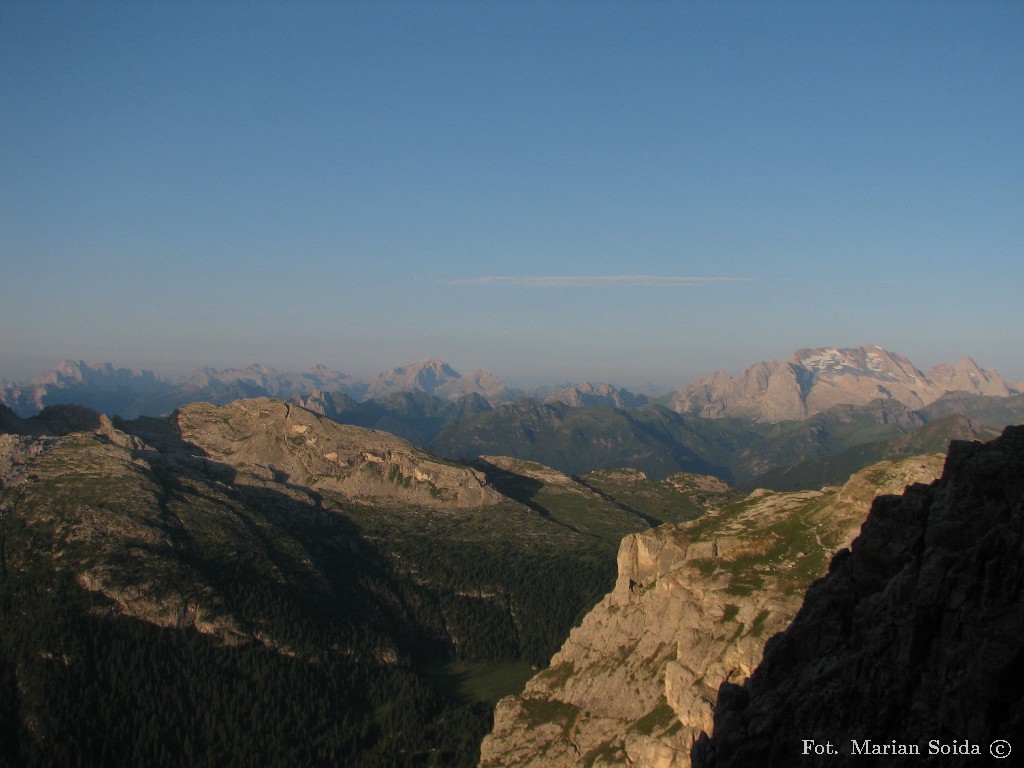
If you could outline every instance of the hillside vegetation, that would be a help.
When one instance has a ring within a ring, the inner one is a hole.
[[[28,421],[4,414],[5,434],[0,435],[0,687],[4,687],[0,764],[23,765],[317,765],[472,765],[491,718],[490,703],[522,683],[531,668],[544,664],[579,618],[614,582],[614,551],[621,536],[651,525],[605,488],[601,495],[581,485],[566,496],[556,480],[539,479],[512,461],[494,483],[484,471],[442,460],[392,436],[335,423],[301,408],[270,400],[248,400],[224,407],[192,405],[167,418],[115,421],[81,408],[53,408]],[[690,517],[701,511],[686,492],[652,488],[665,515]],[[630,490],[650,482],[634,476]]]

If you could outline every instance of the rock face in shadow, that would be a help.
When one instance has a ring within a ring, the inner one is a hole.
[[[571,633],[548,667],[529,681],[521,695],[502,699],[496,707],[494,729],[481,746],[481,768],[590,768],[625,765],[649,768],[687,768],[694,739],[711,726],[717,690],[723,681],[742,682],[759,663],[766,638],[786,627],[798,610],[809,583],[825,573],[832,553],[851,543],[878,493],[898,492],[911,483],[934,480],[942,470],[941,456],[923,456],[877,464],[853,476],[843,487],[783,494],[761,490],[688,523],[665,525],[623,538],[617,558],[618,577],[614,588]]]
[[[912,486],[902,496],[877,499],[858,539],[833,559],[828,577],[813,585],[791,627],[768,642],[762,663],[742,687],[725,683],[720,690],[712,738],[703,735],[693,749],[693,764],[702,768],[778,765],[837,765],[845,758],[805,751],[806,739],[843,755],[861,754],[864,765],[987,765],[990,742],[1005,738],[1017,752],[1024,750],[1024,572],[1024,427],[1009,427],[1000,438],[988,443],[952,443],[941,480],[929,486]]]

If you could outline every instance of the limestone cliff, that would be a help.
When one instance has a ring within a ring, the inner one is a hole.
[[[694,749],[694,764],[706,768],[788,765],[827,766],[842,764],[857,750],[863,764],[885,766],[1019,764],[1024,714],[1024,427],[1011,427],[990,443],[952,443],[941,479],[933,485],[909,487],[902,496],[876,499],[859,537],[832,561],[828,577],[813,586],[792,625],[768,644],[761,664],[743,687],[723,684],[714,718],[712,738],[703,737]],[[1002,738],[1015,754],[1008,761],[990,764],[989,745]],[[819,749],[805,750],[806,739]],[[874,750],[895,747],[889,754]]]
[[[758,664],[765,639],[784,628],[798,609],[808,583],[825,572],[829,556],[854,538],[874,496],[937,477],[943,461],[939,455],[877,464],[851,478],[844,487],[784,494],[759,491],[690,523],[667,525],[623,539],[618,556],[618,577],[614,590],[583,619],[545,670],[533,678],[520,696],[503,699],[496,708],[494,730],[481,747],[481,766],[535,766],[539,767],[624,765],[664,768],[688,766],[691,745],[700,732],[711,727],[713,702],[722,681],[742,682]]]

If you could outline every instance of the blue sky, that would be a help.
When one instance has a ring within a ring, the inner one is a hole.
[[[880,344],[925,367],[968,355],[1014,379],[1024,378],[1024,85],[1024,2],[702,2],[32,3],[7,0],[0,5],[0,377],[23,379],[66,358],[175,372],[259,362],[290,369],[318,363],[355,375],[434,356],[462,370],[485,367],[514,384],[587,380],[678,387],[717,368],[731,371],[808,346]]]

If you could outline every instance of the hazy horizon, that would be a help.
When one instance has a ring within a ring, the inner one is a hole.
[[[0,378],[22,382],[66,359],[177,373],[258,363],[292,371],[318,363],[357,377],[427,358],[444,359],[461,372],[484,367],[516,387],[587,380],[634,388],[648,382],[673,388],[719,369],[735,374],[760,359],[785,359],[800,347],[881,345],[925,369],[966,356],[1014,381],[1024,380],[1024,141],[1024,3],[556,2],[488,3],[2,3],[0,13]]]
[[[665,394],[690,384],[695,380],[719,371],[734,375],[756,363],[773,359],[783,362],[799,350],[793,349],[789,354],[770,356],[746,362],[737,367],[720,367],[703,371],[683,381],[667,382],[642,377],[643,371],[634,371],[622,380],[600,375],[579,375],[556,379],[532,378],[516,371],[505,372],[471,364],[463,365],[453,360],[442,360],[463,376],[475,370],[488,370],[513,389],[541,389],[576,385],[585,382],[595,385],[608,384],[637,393],[650,394]],[[221,371],[261,366],[281,372],[303,372],[318,366],[346,375],[355,380],[373,376],[393,369],[440,358],[427,356],[373,369],[354,369],[318,361],[293,365],[279,365],[257,360],[225,365],[205,364],[184,368],[123,364],[108,360],[98,361],[67,358],[94,367],[109,363],[115,368],[150,372],[164,379],[183,379],[201,369],[212,368]],[[68,360],[63,360],[18,377],[6,376],[0,370],[0,380],[8,384],[28,384],[35,376],[52,370]],[[943,363],[954,364],[964,357],[973,357],[966,354],[951,359],[930,361],[926,364],[905,355],[917,367],[926,374],[932,367]],[[996,369],[1006,380],[1024,385],[1024,377],[1017,377],[974,357],[975,362],[984,370]],[[890,353],[903,354],[898,350],[888,349]],[[872,346],[866,344],[850,346]]]

